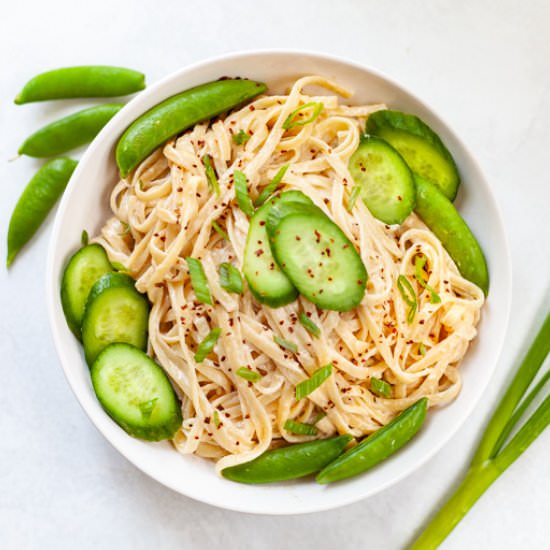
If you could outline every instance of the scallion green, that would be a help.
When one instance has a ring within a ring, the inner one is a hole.
[[[250,369],[246,367],[239,367],[235,372],[235,374],[246,380],[251,382],[255,382],[259,381],[262,377],[259,373]]]
[[[316,424],[321,420],[327,416],[327,413],[323,411],[317,414],[313,421],[313,424]]]
[[[244,212],[247,217],[252,217],[254,213],[254,206],[248,192],[247,181],[246,175],[242,171],[236,170],[234,172],[234,179],[235,193],[236,199],[240,209]]]
[[[89,237],[88,232],[84,229],[81,234],[81,242],[82,246],[87,246],[89,242]]]
[[[229,292],[237,294],[243,294],[243,282],[242,277],[238,269],[230,263],[225,262],[219,265],[219,278],[220,286]]]
[[[420,255],[415,257],[415,277],[419,284],[431,294],[430,302],[433,304],[442,302],[438,293],[427,282],[424,278],[424,267],[426,263],[427,259],[424,255]]]
[[[299,107],[290,113],[284,122],[282,126],[284,130],[289,130],[295,127],[304,126],[312,122],[319,116],[322,111],[324,107],[323,103],[317,102],[309,102]],[[313,110],[310,118],[304,120],[300,120],[300,113],[304,110],[308,109],[312,108]]]
[[[310,435],[312,436],[318,434],[318,429],[314,425],[300,422],[291,419],[287,419],[284,425],[284,429],[289,432],[298,435]]]
[[[230,240],[228,235],[221,227],[216,221],[213,221],[211,225],[214,230],[224,239],[228,241]]]
[[[377,395],[383,397],[388,398],[392,398],[392,386],[382,379],[372,378],[370,380],[370,390]]]
[[[302,326],[313,336],[317,338],[321,336],[321,331],[319,327],[302,311],[299,316],[299,320]]]
[[[290,351],[294,353],[298,353],[298,346],[293,342],[284,339],[280,337],[275,335],[273,338],[274,342],[278,344],[281,347]]]
[[[215,409],[213,415],[213,421],[216,428],[218,428],[219,427],[221,422],[220,423],[219,413],[217,409]]]
[[[402,298],[409,307],[410,308],[407,317],[407,321],[410,325],[414,319],[417,309],[417,298],[414,290],[411,284],[407,278],[403,275],[399,275],[397,282],[397,286]]]
[[[213,305],[213,303],[208,283],[208,281],[201,262],[195,258],[187,257],[186,260],[188,267],[192,286],[196,297],[199,302]]]
[[[296,399],[299,400],[307,396],[315,390],[329,378],[332,373],[333,364],[328,364],[316,370],[309,379],[299,383],[296,387],[295,391]]]
[[[266,186],[255,200],[253,204],[257,207],[261,206],[278,188],[285,174],[289,167],[289,165],[287,164],[281,167],[276,174],[271,182]]]
[[[352,211],[359,196],[361,191],[361,186],[357,185],[355,185],[352,189],[350,195],[347,205],[347,209],[350,213]]]
[[[213,328],[207,335],[200,343],[194,356],[194,358],[197,363],[201,363],[213,350],[221,334],[222,330],[221,328]]]
[[[247,142],[251,137],[250,135],[241,129],[237,134],[233,134],[232,139],[235,144],[240,145],[241,145]]]
[[[207,154],[202,157],[202,160],[209,185],[210,189],[215,192],[216,196],[220,197],[220,189],[218,180],[213,166],[212,160],[211,156]]]

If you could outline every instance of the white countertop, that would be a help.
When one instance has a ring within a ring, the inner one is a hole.
[[[550,41],[550,4],[544,0],[526,2],[519,0],[421,1],[397,0],[390,2],[352,0],[206,1],[97,0],[90,2],[28,0],[4,3],[0,20],[0,178],[2,190],[0,258],[5,258],[5,239],[9,217],[16,200],[39,163],[25,158],[9,163],[22,139],[41,125],[74,108],[76,104],[47,104],[16,107],[11,100],[26,79],[48,68],[78,64],[116,64],[144,70],[150,83],[189,63],[221,53],[242,49],[285,47],[309,49],[341,55],[371,65],[400,80],[443,115],[476,154],[491,184],[506,220],[514,267],[514,296],[507,342],[496,374],[483,402],[449,444],[415,474],[388,490],[362,502],[330,512],[294,517],[261,517],[224,511],[184,498],[157,484],[132,466],[106,442],[83,413],[64,378],[55,353],[47,322],[44,285],[45,259],[52,217],[9,271],[0,266],[0,545],[3,549],[128,548],[242,549],[271,550],[298,544],[301,549],[402,549],[457,481],[483,425],[533,328],[542,318],[550,298]],[[490,489],[448,539],[444,548],[547,548],[550,543],[550,429]]]

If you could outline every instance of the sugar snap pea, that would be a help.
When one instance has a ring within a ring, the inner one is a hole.
[[[482,250],[477,240],[468,226],[450,200],[441,192],[437,186],[419,176],[415,176],[415,180],[417,192],[417,202],[415,210],[422,220],[438,238],[456,264],[461,274],[467,279],[481,288],[486,296],[489,289],[489,276],[487,264]]]
[[[45,126],[34,133],[26,139],[19,149],[18,153],[34,157],[49,157],[61,154],[90,142],[113,116],[122,108],[123,104],[103,104],[79,111]]]
[[[7,266],[9,267],[20,250],[31,238],[35,233],[65,188],[77,164],[74,160],[67,158],[56,158],[45,164],[34,176],[28,184],[18,201],[11,217],[8,232],[8,243]]]
[[[419,430],[425,418],[428,402],[427,398],[422,398],[404,411],[387,425],[363,440],[356,446],[337,458],[327,466],[317,475],[316,480],[320,483],[325,484],[355,476],[366,471],[387,458],[409,441]]]
[[[116,159],[122,177],[126,177],[139,163],[159,146],[172,137],[198,123],[211,118],[225,111],[229,110],[258,95],[266,90],[265,84],[245,79],[227,79],[207,83],[185,91],[169,98],[155,106],[132,123],[126,130],[118,142],[116,149]]]
[[[145,76],[141,73],[127,68],[107,66],[79,66],[56,69],[42,73],[29,80],[15,99],[15,104],[22,104],[39,101],[72,98],[97,97],[112,97],[132,94],[145,88]]]
[[[296,444],[268,451],[264,453],[252,461],[222,470],[223,477],[237,482],[253,484],[275,482],[298,478],[312,474],[318,471],[338,457],[352,438],[349,434],[331,438]]]

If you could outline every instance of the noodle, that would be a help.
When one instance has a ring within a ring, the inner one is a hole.
[[[342,106],[336,95],[309,96],[303,88],[318,85],[346,98],[351,94],[322,77],[310,76],[296,81],[287,95],[263,96],[223,119],[197,125],[144,160],[129,179],[117,183],[110,198],[113,215],[96,240],[104,246],[110,259],[123,264],[152,303],[149,325],[149,350],[168,373],[182,398],[184,422],[173,442],[178,451],[217,459],[217,470],[251,460],[273,446],[344,433],[359,437],[377,430],[421,397],[427,396],[431,407],[450,403],[461,390],[459,364],[475,334],[484,300],[482,290],[462,277],[441,243],[413,212],[401,226],[388,226],[375,219],[360,199],[351,213],[345,208],[354,183],[347,169],[348,160],[357,147],[368,116],[385,105]],[[252,198],[258,195],[284,164],[290,164],[283,180],[283,188],[301,190],[338,225],[357,248],[369,274],[366,294],[360,306],[349,312],[321,311],[303,298],[276,310],[259,304],[247,289],[242,295],[228,293],[219,285],[218,266],[229,261],[241,270],[249,222],[234,200],[233,173],[237,169],[246,173]],[[213,306],[196,302],[184,257],[201,259],[214,301]],[[295,386],[327,362],[333,364],[333,376],[305,399],[295,400]],[[285,132],[282,125],[297,107],[312,102],[323,102],[323,112],[312,122]],[[418,309],[410,325],[407,321],[408,307],[396,286],[399,275],[407,275],[418,297]],[[193,358],[198,344],[216,326],[223,330],[212,354],[198,365]],[[430,303],[430,293],[415,280],[415,258],[422,253],[427,259],[427,282],[441,297],[440,303]],[[286,419],[310,423],[322,413],[327,415],[316,423],[318,436],[295,435],[284,430]],[[222,194],[218,197],[210,191],[201,158],[207,153],[212,159]],[[393,398],[379,397],[369,390],[370,377],[383,378],[392,386]],[[319,338],[314,338],[297,320],[301,310],[322,330]],[[255,385],[234,374],[243,365],[263,374]],[[293,354],[274,343],[274,335],[296,343],[299,352]],[[231,137],[242,130],[251,138],[237,146]],[[214,220],[228,233],[229,242],[211,228]]]

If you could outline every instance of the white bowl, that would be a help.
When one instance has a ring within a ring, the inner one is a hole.
[[[460,139],[430,108],[401,86],[376,71],[358,64],[322,54],[285,51],[259,51],[233,54],[208,60],[182,69],[146,89],[126,105],[107,125],[88,148],[77,168],[64,195],[57,214],[50,245],[47,272],[47,290],[50,322],[57,351],[67,379],[78,400],[94,424],[111,444],[134,465],[161,483],[184,495],[223,508],[253,513],[276,514],[294,514],[326,510],[347,504],[377,493],[413,472],[447,442],[466,419],[485,390],[498,359],[508,321],[511,291],[511,272],[507,242],[500,214],[488,184],[474,158]],[[66,325],[59,298],[60,282],[65,262],[79,246],[82,229],[95,235],[109,215],[108,197],[117,178],[114,150],[118,138],[131,121],[162,100],[193,86],[227,76],[240,76],[267,82],[270,91],[282,91],[293,79],[306,74],[322,74],[355,91],[351,103],[369,103],[384,102],[392,107],[418,115],[437,131],[456,159],[463,181],[457,202],[460,211],[480,241],[487,257],[491,278],[490,294],[479,327],[479,335],[462,364],[463,388],[455,402],[440,410],[433,410],[422,430],[409,445],[365,475],[326,487],[309,480],[274,485],[248,486],[221,479],[215,474],[213,464],[204,459],[178,454],[169,443],[147,443],[130,437],[109,418],[96,400],[81,347]]]

